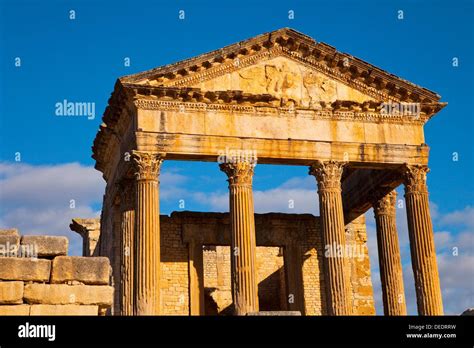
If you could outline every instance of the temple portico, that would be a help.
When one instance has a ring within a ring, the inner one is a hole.
[[[116,83],[93,147],[93,158],[107,183],[102,211],[100,239],[95,253],[111,258],[117,293],[116,315],[156,315],[168,313],[167,299],[178,293],[175,307],[187,308],[189,315],[205,315],[205,283],[211,271],[203,266],[206,246],[230,246],[230,288],[233,314],[244,315],[261,311],[259,299],[266,290],[261,280],[263,263],[257,256],[261,246],[282,248],[284,266],[271,279],[280,279],[283,308],[307,314],[362,315],[365,297],[371,290],[370,269],[347,255],[325,257],[323,251],[329,245],[344,246],[357,242],[366,249],[364,214],[373,207],[375,217],[384,309],[385,315],[407,315],[396,219],[396,188],[404,185],[411,255],[419,315],[442,315],[443,311],[426,180],[429,152],[424,136],[424,124],[445,105],[436,94],[290,29],[283,29],[178,63],[121,78]],[[162,229],[164,218],[160,218],[160,167],[168,160],[216,162],[216,173],[222,170],[221,180],[228,180],[229,212],[227,216],[213,216],[209,222],[183,215],[173,235],[178,236],[171,246],[186,245],[183,255],[173,254],[185,264],[185,290],[172,284],[171,273],[180,271],[161,244],[172,234]],[[306,167],[316,181],[320,212],[320,217],[301,217],[301,221],[266,220],[270,225],[263,226],[255,215],[252,187],[255,166],[260,164],[298,165]],[[403,108],[403,112],[394,112],[394,105],[416,104],[417,108]],[[251,153],[250,159],[238,157],[243,153]],[[385,102],[391,105],[390,111],[383,107]]]

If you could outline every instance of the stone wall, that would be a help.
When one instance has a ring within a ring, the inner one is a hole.
[[[319,218],[308,214],[292,214],[270,213],[268,214],[255,214],[257,249],[257,267],[259,287],[259,299],[262,309],[298,310],[305,315],[326,315],[325,287],[323,266],[324,248],[321,235]],[[188,244],[192,239],[195,243],[203,245],[203,264],[205,303],[205,314],[229,314],[231,301],[230,270],[230,222],[227,213],[174,212],[170,217],[161,215],[161,232],[162,278],[168,281],[162,285],[162,298],[167,300],[162,305],[163,314],[189,315],[189,279]],[[354,246],[358,253],[347,258],[347,270],[350,274],[354,311],[356,315],[375,315],[366,233],[365,222],[363,216],[346,226],[347,242]]]
[[[355,315],[375,315],[375,308],[371,278],[370,265],[370,261],[368,256],[367,239],[365,219],[363,214],[346,227],[346,242],[348,245],[352,245],[353,257],[348,259],[353,261],[348,263],[353,299],[353,307]]]
[[[325,285],[323,264],[325,249],[323,244],[319,218],[309,214],[293,214],[269,213],[255,215],[257,251],[257,268],[259,285],[259,297],[263,308],[299,311],[304,315],[327,315],[326,306]],[[198,246],[197,252],[202,255],[204,286],[204,313],[213,314],[229,314],[231,301],[230,274],[230,222],[228,213],[173,212],[170,216],[160,216],[161,260],[161,315],[191,315],[192,291],[192,265],[190,261],[190,252],[192,243]],[[347,243],[354,246],[355,257],[348,257],[346,270],[350,276],[353,299],[354,315],[375,315],[366,232],[365,221],[363,216],[346,226]],[[119,245],[113,236],[111,225],[104,229],[100,228],[107,236],[101,234],[98,246],[99,254],[115,260],[112,264],[115,268],[114,277],[119,276],[119,260],[115,257],[116,249],[110,248],[106,244]],[[115,296],[116,302],[120,295],[117,290]],[[115,279],[113,284],[119,284],[121,280]]]
[[[164,315],[189,315],[189,276],[188,247],[182,240],[181,231],[182,227],[179,221],[166,216],[161,216],[160,225],[161,223],[161,274],[161,313]]]
[[[206,315],[225,314],[230,314],[230,306],[232,305],[231,276],[230,246],[204,246],[203,250],[204,272],[204,283]],[[257,260],[257,274],[259,305],[260,310],[273,311],[287,309],[287,300],[283,253],[280,247],[263,247],[257,247],[256,262]]]
[[[52,236],[25,236],[21,237],[16,229],[0,230],[0,315],[104,315],[107,309],[112,306],[114,288],[108,285],[110,280],[110,264],[107,257],[77,257],[67,256],[68,246],[68,241],[66,237]]]

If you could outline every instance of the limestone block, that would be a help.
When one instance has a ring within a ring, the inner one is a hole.
[[[24,298],[26,302],[32,304],[36,303],[47,304],[75,304],[90,305],[111,306],[113,298],[114,291],[113,287],[109,286],[79,285],[55,284],[25,284]]]
[[[49,236],[31,235],[21,237],[21,246],[25,245],[34,246],[34,249],[37,253],[37,257],[50,257],[63,255],[67,255],[68,247],[68,241],[67,237],[61,236]]]
[[[20,238],[19,234],[17,229],[0,229],[0,257],[5,256],[17,256],[15,255],[12,254],[17,252],[19,246]]]
[[[48,282],[50,278],[51,260],[26,258],[6,257],[1,259],[0,264],[0,280],[20,280],[29,281]]]
[[[51,283],[64,283],[72,281],[77,281],[85,284],[100,285],[108,285],[109,281],[110,265],[109,259],[106,257],[97,257],[59,256],[55,258],[54,257],[52,270]]]
[[[36,305],[32,305],[30,311],[30,315],[48,315],[55,316],[53,315],[66,316],[72,316],[76,315],[85,316],[97,316],[99,311],[99,307],[95,305],[55,305],[40,304]]]
[[[20,281],[9,281],[7,282],[0,282],[0,304],[20,304],[22,303],[24,283]]]
[[[28,305],[0,305],[0,316],[28,316],[30,313],[30,306]]]

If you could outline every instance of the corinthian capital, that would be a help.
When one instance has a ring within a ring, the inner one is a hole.
[[[388,215],[395,216],[396,212],[396,208],[395,207],[397,198],[397,194],[395,190],[394,190],[389,193],[382,197],[382,198],[375,201],[373,206],[375,215]]]
[[[254,172],[255,164],[247,161],[239,161],[241,162],[229,163],[223,163],[219,166],[222,171],[226,173],[228,177],[228,181],[230,185],[246,185],[251,186]]]
[[[165,155],[161,153],[154,153],[138,151],[133,151],[132,155],[132,159],[134,166],[134,174],[137,180],[158,180],[158,176],[160,169],[162,163]]]
[[[319,190],[329,190],[333,189],[340,190],[341,188],[341,180],[343,169],[346,164],[346,162],[327,161],[327,162],[318,161],[310,166],[309,174],[315,176],[317,180],[318,184]]]
[[[407,193],[419,192],[420,193],[427,193],[426,176],[429,171],[429,167],[422,165],[405,165],[402,169],[402,173],[405,184],[405,189]]]

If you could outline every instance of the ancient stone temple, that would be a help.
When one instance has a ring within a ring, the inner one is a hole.
[[[429,152],[424,136],[424,124],[445,105],[436,94],[298,32],[284,28],[180,62],[121,78],[117,81],[93,146],[93,158],[107,183],[104,199],[97,246],[97,227],[81,226],[81,220],[75,220],[74,229],[91,240],[93,246],[85,243],[86,254],[108,256],[112,262],[115,291],[114,315],[184,315],[227,314],[244,315],[266,312],[290,311],[304,315],[352,315],[375,314],[366,241],[364,213],[373,206],[375,215],[385,315],[406,315],[403,278],[395,219],[396,187],[404,184],[412,262],[419,315],[441,315],[443,311],[426,182]],[[169,216],[160,216],[160,167],[165,160],[201,161],[216,162],[216,169],[229,184],[229,214],[176,212]],[[320,216],[289,214],[254,214],[252,182],[257,164],[304,165],[317,184]]]

